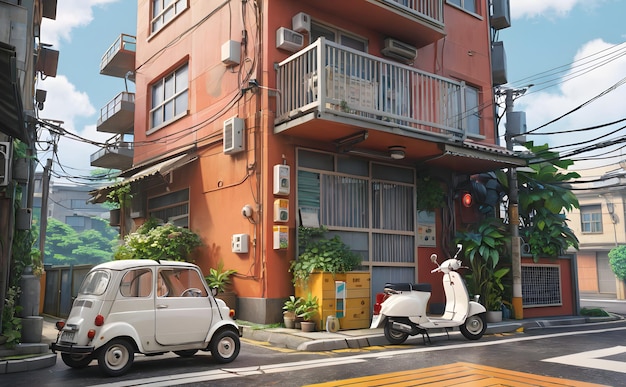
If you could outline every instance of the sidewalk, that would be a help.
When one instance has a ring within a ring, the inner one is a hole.
[[[248,326],[243,326],[243,338],[278,348],[284,348],[299,351],[325,351],[390,345],[384,336],[383,329],[364,329],[348,330],[331,333],[325,331],[313,332],[304,332],[295,329],[279,328],[254,329]],[[20,344],[11,354],[16,359],[0,360],[0,374],[27,371],[50,367],[56,365],[57,355],[52,353],[49,348],[50,343],[56,341],[57,333],[55,326],[56,319],[48,316],[44,316],[41,344]],[[552,326],[559,326],[599,322],[623,319],[623,316],[613,315],[611,317],[595,318],[580,316],[571,316],[518,320],[507,320],[497,323],[489,323],[485,334],[495,334],[515,332],[520,330]],[[408,337],[407,344],[422,344],[422,339],[421,335]],[[446,335],[444,330],[433,330],[428,332],[432,338]],[[1,350],[0,357],[10,356],[6,350]],[[26,358],[18,358],[24,355],[33,355]]]

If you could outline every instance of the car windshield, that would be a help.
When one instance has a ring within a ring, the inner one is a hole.
[[[100,295],[105,292],[109,282],[110,276],[110,272],[103,270],[97,270],[89,273],[85,278],[79,290],[79,294],[92,295]]]

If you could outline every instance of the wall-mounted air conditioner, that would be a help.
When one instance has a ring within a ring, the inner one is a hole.
[[[490,16],[490,22],[492,29],[499,30],[507,28],[511,26],[511,18],[510,13],[509,0],[493,0],[492,5],[492,12]]]
[[[292,29],[300,33],[308,33],[311,28],[311,19],[309,15],[303,12],[301,12],[293,16],[292,21]]]
[[[303,35],[299,33],[281,26],[276,32],[276,46],[277,48],[292,52],[295,52],[302,48],[304,44],[304,39]]]
[[[507,72],[506,57],[503,42],[494,42],[492,46],[492,75],[493,85],[498,86],[507,83]]]
[[[417,49],[409,44],[390,38],[386,38],[384,41],[384,47],[381,51],[383,55],[405,63],[411,62],[415,60],[417,56]]]
[[[11,142],[0,142],[0,186],[7,186],[9,183],[10,175],[9,177],[11,155],[10,154],[10,148]]]
[[[245,150],[244,124],[244,120],[235,116],[224,121],[223,126],[223,150],[224,154],[235,154]]]

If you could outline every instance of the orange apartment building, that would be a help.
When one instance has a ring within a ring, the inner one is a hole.
[[[196,262],[205,272],[223,259],[225,268],[238,270],[232,282],[238,297],[238,318],[261,323],[281,321],[283,300],[294,292],[288,265],[297,255],[297,230],[300,223],[324,225],[363,257],[362,269],[370,272],[373,294],[389,281],[430,281],[430,253],[446,256],[456,221],[454,191],[474,174],[524,163],[497,144],[497,131],[494,124],[494,85],[506,83],[502,46],[491,41],[496,29],[508,26],[508,1],[497,1],[494,18],[486,0],[256,0],[139,0],[136,36],[124,35],[104,55],[100,73],[134,80],[136,93],[122,92],[104,108],[97,129],[115,134],[110,147],[92,156],[92,165],[118,168],[133,190],[133,204],[121,227],[127,233],[151,216],[187,227],[201,235],[205,245],[197,253]],[[416,210],[416,196],[422,176],[438,181],[446,192],[447,207],[427,214]],[[442,290],[436,288],[431,300],[443,302]],[[95,200],[103,201],[111,187],[101,189]]]

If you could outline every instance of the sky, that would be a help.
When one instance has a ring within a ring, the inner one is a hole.
[[[603,165],[616,169],[626,150],[619,149],[623,144],[603,148],[599,151],[578,153],[581,148],[624,136],[626,121],[611,125],[603,125],[626,117],[626,87],[619,83],[626,75],[626,26],[622,20],[626,12],[626,0],[510,0],[512,26],[497,33],[496,39],[504,42],[507,61],[507,84],[502,87],[526,92],[514,100],[514,110],[526,112],[528,139],[538,144],[548,144],[563,155],[573,153],[572,158],[579,160],[574,169],[584,171],[595,165]],[[121,33],[136,34],[136,0],[59,0],[56,21],[44,19],[41,30],[41,42],[51,44],[60,54],[57,76],[40,81],[36,88],[47,90],[47,100],[39,118],[61,121],[65,130],[96,142],[104,142],[113,135],[95,131],[100,109],[126,87],[124,79],[99,75],[100,58]],[[60,165],[55,159],[53,179],[59,181],[61,176],[90,176],[89,156],[99,148],[62,137],[58,145]],[[43,143],[39,162],[44,166],[51,153]],[[585,131],[571,131],[600,125],[604,127]],[[49,140],[49,135],[44,131],[39,140]],[[128,83],[129,91],[134,92],[134,84]],[[569,130],[564,134],[550,134]],[[579,107],[574,113],[565,114]]]

